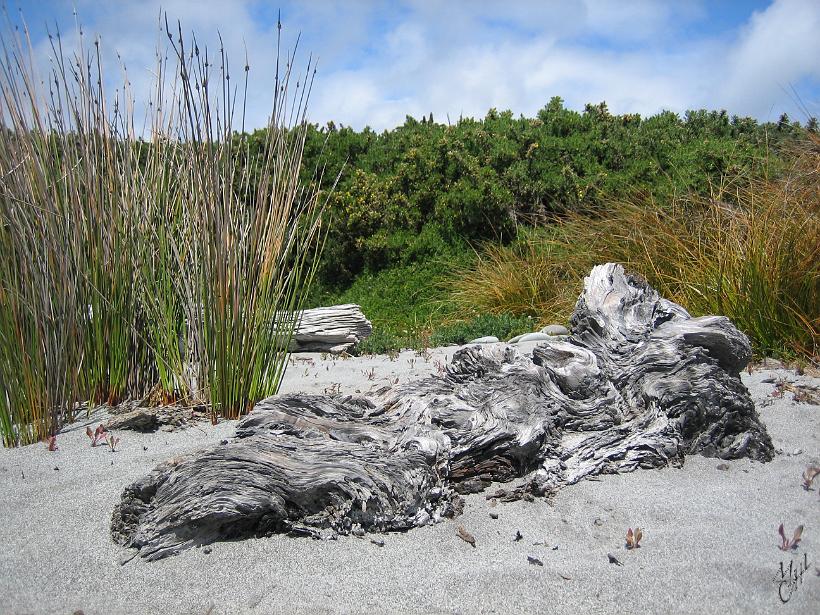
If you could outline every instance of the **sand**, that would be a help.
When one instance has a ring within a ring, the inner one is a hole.
[[[150,564],[138,558],[122,563],[131,552],[112,543],[108,524],[122,489],[167,457],[221,441],[233,433],[234,423],[203,424],[171,432],[144,434],[121,432],[118,452],[90,447],[84,428],[107,418],[102,410],[64,430],[58,437],[59,451],[49,453],[43,443],[0,452],[0,613],[236,613],[415,612],[446,613],[818,613],[820,608],[820,496],[801,487],[801,472],[820,459],[820,406],[795,402],[789,392],[780,399],[772,396],[777,378],[818,386],[820,379],[781,369],[761,369],[742,376],[779,451],[774,461],[764,464],[744,460],[727,462],[692,455],[681,467],[602,477],[561,490],[552,500],[491,505],[483,493],[466,497],[465,513],[455,520],[407,532],[327,541],[282,536],[218,543]],[[421,356],[407,350],[396,357],[327,358],[317,354],[294,356],[282,392],[362,392],[436,372],[457,348],[442,348]],[[780,552],[777,528],[782,521],[789,533],[799,524],[806,526],[798,550]],[[623,544],[627,527],[643,527],[642,548],[628,552]],[[782,564],[796,573],[807,560],[809,569],[790,586],[777,584]],[[455,535],[459,524],[476,537],[475,549]],[[610,564],[609,553],[623,565]]]

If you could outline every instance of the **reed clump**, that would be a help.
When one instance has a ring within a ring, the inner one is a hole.
[[[570,214],[546,227],[525,232],[511,246],[489,246],[479,254],[473,264],[454,273],[448,283],[453,287],[451,298],[465,313],[476,312],[530,314],[543,322],[568,319],[585,275],[593,265],[608,261],[619,262],[644,277],[665,296],[687,308],[693,315],[724,314],[751,337],[757,354],[804,358],[816,362],[820,345],[820,182],[820,138],[808,132],[798,146],[781,154],[787,165],[775,178],[731,177],[708,198],[680,197],[664,207],[647,195],[610,203],[602,215]]]
[[[315,184],[298,180],[307,126],[305,117],[314,71],[309,62],[305,74],[294,75],[294,53],[277,58],[275,93],[264,146],[253,156],[244,135],[237,136],[235,126],[244,125],[244,101],[231,81],[230,64],[223,48],[213,55],[195,39],[164,23],[166,41],[158,46],[156,69],[145,122],[135,122],[135,102],[126,77],[113,95],[106,91],[99,40],[87,47],[81,36],[77,51],[65,53],[59,36],[52,37],[52,72],[41,81],[26,27],[7,21],[0,61],[0,429],[4,446],[26,444],[50,437],[87,406],[136,398],[148,401],[208,404],[213,419],[238,417],[260,399],[277,391],[286,363],[287,348],[322,245],[321,203]],[[247,92],[248,63],[240,73]]]

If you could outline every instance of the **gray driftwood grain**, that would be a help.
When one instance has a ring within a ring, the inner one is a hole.
[[[290,347],[290,352],[321,352],[340,353],[346,351],[367,337],[372,333],[372,325],[362,312],[360,306],[353,304],[340,305],[310,309],[302,311]]]
[[[748,339],[724,317],[691,318],[683,308],[662,298],[642,281],[625,274],[620,266],[610,264],[593,268],[575,308],[570,338],[540,344],[529,358],[510,345],[470,346],[457,352],[445,375],[387,389],[372,397],[287,395],[266,399],[238,424],[234,441],[166,462],[125,490],[112,518],[114,540],[137,549],[144,558],[155,559],[216,540],[282,532],[317,536],[407,529],[457,514],[462,503],[456,493],[482,490],[492,481],[524,480],[498,496],[517,497],[548,494],[589,476],[677,464],[689,453],[725,458],[772,459],[772,444],[738,375],[751,357]]]

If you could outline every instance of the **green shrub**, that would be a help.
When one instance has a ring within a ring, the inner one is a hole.
[[[339,177],[337,189],[328,202],[333,224],[319,274],[322,283],[337,290],[348,287],[361,272],[393,267],[414,259],[414,237],[433,227],[445,244],[510,243],[520,229],[540,224],[566,212],[603,213],[611,200],[622,200],[640,191],[653,194],[657,201],[669,205],[675,196],[691,192],[706,197],[725,175],[759,176],[765,172],[762,155],[795,139],[795,127],[787,120],[776,124],[759,124],[755,119],[730,116],[724,111],[691,111],[682,117],[670,111],[644,118],[636,114],[613,115],[604,103],[589,105],[581,112],[565,108],[563,101],[555,96],[534,118],[516,117],[509,111],[489,110],[484,119],[464,118],[445,124],[408,117],[403,125],[378,134],[368,129],[359,132],[330,124],[309,129],[304,179],[312,168],[327,166],[322,188],[330,188]]]
[[[388,328],[376,327],[371,335],[353,348],[353,353],[357,355],[372,355],[387,354],[393,351],[400,351],[414,346],[411,340],[407,335],[399,335]]]
[[[430,345],[434,347],[452,345],[461,345],[479,337],[490,336],[497,337],[500,341],[505,341],[517,335],[535,331],[535,320],[530,316],[518,316],[510,314],[501,314],[497,315],[483,314],[468,320],[440,326],[434,330],[430,337]]]

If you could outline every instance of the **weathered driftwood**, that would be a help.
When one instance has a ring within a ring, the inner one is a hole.
[[[346,351],[367,337],[372,333],[372,326],[362,312],[360,306],[353,304],[346,304],[312,309],[302,311],[290,347],[290,352],[321,352],[340,353]]]
[[[460,501],[455,491],[478,491],[493,481],[525,480],[504,495],[515,497],[547,494],[592,475],[677,464],[689,452],[725,458],[771,459],[773,446],[738,375],[751,357],[748,339],[724,317],[691,318],[683,308],[662,298],[643,282],[611,264],[593,268],[572,317],[573,334],[567,340],[543,342],[529,358],[509,345],[469,346],[456,353],[445,374],[384,390],[374,397],[288,395],[266,399],[238,424],[234,441],[167,462],[125,490],[112,518],[112,534],[119,543],[137,548],[143,557],[154,559],[215,540],[278,532],[306,533],[314,536],[407,529],[458,513]]]

